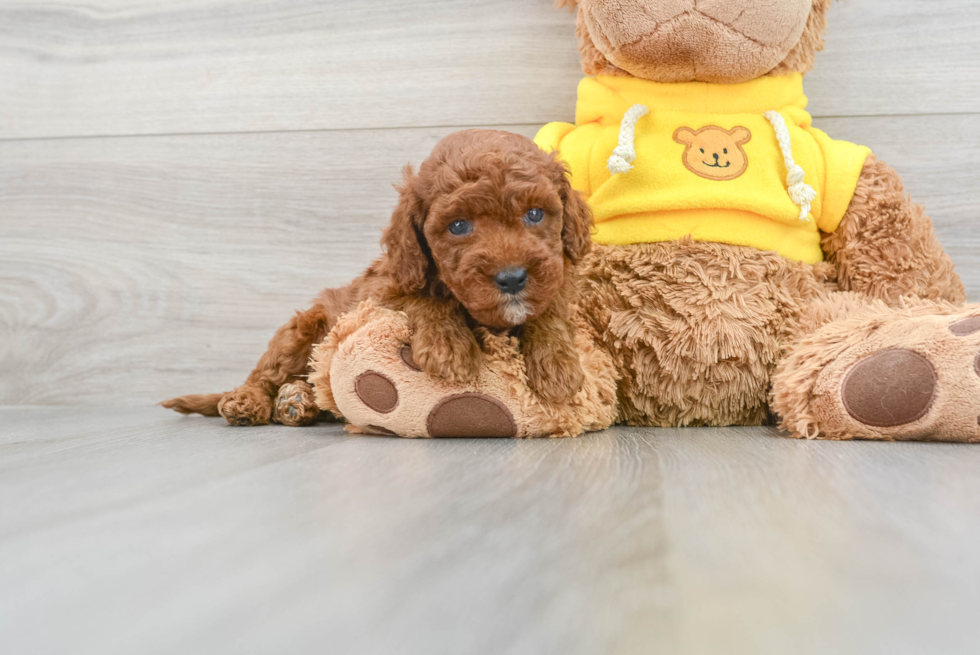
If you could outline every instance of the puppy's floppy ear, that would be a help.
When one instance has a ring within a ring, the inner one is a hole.
[[[423,233],[423,227],[427,210],[423,199],[418,191],[419,179],[410,166],[404,168],[404,183],[397,188],[400,196],[399,201],[392,215],[390,226],[384,232],[382,242],[387,252],[387,272],[403,294],[410,294],[426,288],[428,274],[431,263]]]
[[[558,190],[563,206],[563,215],[562,238],[565,254],[573,264],[577,264],[591,249],[591,233],[593,225],[593,216],[591,210],[579,192],[572,188],[567,168],[561,161],[556,159],[553,164],[560,172],[559,178],[557,182]]]

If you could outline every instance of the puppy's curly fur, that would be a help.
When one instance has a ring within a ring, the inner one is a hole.
[[[475,377],[481,364],[481,350],[471,329],[478,324],[498,331],[513,330],[521,339],[529,385],[544,402],[558,402],[579,391],[584,377],[574,345],[574,332],[566,312],[575,295],[574,266],[589,252],[592,215],[587,205],[571,187],[564,164],[523,136],[492,130],[465,130],[443,139],[416,173],[407,167],[398,203],[382,241],[387,251],[348,287],[324,290],[306,312],[300,312],[279,329],[243,386],[224,394],[186,396],[165,401],[162,405],[180,412],[223,416],[231,425],[260,425],[274,420],[290,425],[308,424],[316,420],[315,412],[305,412],[304,399],[311,396],[304,380],[313,346],[322,340],[342,315],[369,298],[407,314],[413,330],[412,348],[416,362],[430,375],[463,383]],[[507,268],[526,270],[527,285],[517,293],[504,293],[497,281],[497,274]],[[279,393],[289,383],[289,394]]]

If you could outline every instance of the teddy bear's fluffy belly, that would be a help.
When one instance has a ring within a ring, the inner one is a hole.
[[[834,287],[828,280],[834,270],[828,264],[809,265],[791,262],[775,253],[722,244],[687,241],[623,246],[596,246],[583,266],[585,288],[582,305],[600,343],[611,353],[623,377],[619,386],[620,422],[649,426],[758,425],[767,422],[767,399],[771,375],[785,346],[801,329],[805,307]]]

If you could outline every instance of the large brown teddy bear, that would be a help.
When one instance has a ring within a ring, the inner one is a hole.
[[[797,438],[980,440],[980,308],[965,305],[965,290],[923,210],[908,199],[898,174],[863,147],[834,140],[812,126],[801,81],[823,44],[827,0],[581,0],[557,4],[575,6],[585,80],[580,85],[575,125],[555,122],[542,129],[536,141],[544,148],[558,150],[571,168],[573,184],[588,200],[596,219],[593,253],[584,261],[582,311],[590,338],[612,358],[618,381],[618,422],[644,426],[762,425],[777,417],[783,429]]]
[[[574,186],[585,193],[596,215],[598,244],[584,269],[588,282],[587,313],[623,375],[619,388],[620,420],[636,425],[758,425],[777,415],[783,428],[797,437],[980,440],[980,309],[964,306],[965,288],[935,236],[930,219],[907,198],[898,174],[863,148],[835,141],[811,127],[801,83],[821,46],[829,0],[579,0],[577,28],[584,72],[575,126],[547,125],[538,143],[558,148],[572,165]]]

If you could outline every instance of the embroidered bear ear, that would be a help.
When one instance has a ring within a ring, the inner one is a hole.
[[[681,127],[675,131],[673,138],[675,142],[688,146],[693,145],[697,135],[693,129],[686,127]]]
[[[752,135],[749,129],[744,127],[739,126],[732,129],[729,133],[737,145],[743,145],[751,141]]]

